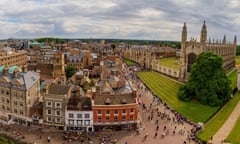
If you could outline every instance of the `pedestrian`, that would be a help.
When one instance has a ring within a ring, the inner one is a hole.
[[[49,135],[47,139],[47,140],[49,144],[51,139]]]
[[[157,136],[157,132],[155,132],[154,138],[158,137]]]

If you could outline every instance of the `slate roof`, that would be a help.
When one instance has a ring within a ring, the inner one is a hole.
[[[49,89],[48,94],[50,94],[63,95],[68,94],[68,92],[71,87],[72,86],[64,85],[51,85]]]
[[[40,75],[39,77],[38,73],[30,71],[29,71],[23,75],[23,80],[25,84],[26,89],[27,89],[31,88],[33,84],[36,84],[34,83],[40,79]]]

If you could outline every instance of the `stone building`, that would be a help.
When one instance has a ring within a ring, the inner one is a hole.
[[[198,55],[203,52],[212,52],[219,55],[223,57],[224,64],[223,65],[224,67],[228,72],[232,70],[235,66],[235,59],[236,51],[237,39],[235,35],[233,42],[227,42],[225,34],[222,40],[207,39],[207,27],[205,21],[204,22],[201,30],[200,41],[196,41],[198,40],[194,38],[191,38],[188,42],[187,37],[187,27],[185,22],[182,31],[181,49],[180,58],[181,67],[180,70],[180,75],[179,79],[182,81],[187,81],[188,78],[190,74],[191,68],[197,56]]]
[[[77,71],[81,69],[84,69],[89,68],[90,64],[91,66],[91,55],[90,51],[82,51],[80,52],[79,50],[79,53],[72,54],[66,55],[66,65],[69,66],[73,66]]]
[[[152,69],[152,63],[159,60],[159,59],[171,57],[176,57],[176,49],[169,47],[162,47],[147,45],[131,45],[131,46],[126,48],[126,49],[123,53],[123,57],[127,58],[128,59],[132,60],[138,63],[143,67]]]
[[[5,48],[0,48],[0,67],[1,65],[10,66],[8,67],[13,66],[18,66],[22,68],[27,64],[27,56],[26,51],[22,50],[16,50],[12,48],[8,47],[3,47]]]
[[[54,85],[50,85],[46,92],[46,94],[43,94],[43,123],[46,125],[55,127],[55,125],[58,129],[63,130],[65,125],[65,113],[67,109],[68,99],[70,98],[71,94],[71,87],[66,85],[60,85],[52,84]]]
[[[1,93],[0,98],[0,117],[1,121],[5,121],[5,123],[11,123],[11,119],[13,123],[17,123],[21,124],[30,125],[33,119],[29,118],[30,109],[34,104],[38,102],[40,95],[40,78],[39,74],[30,71],[26,72],[21,72],[20,68],[14,67],[14,70],[9,70],[8,66],[3,68],[5,69],[1,70],[0,71],[0,89]]]

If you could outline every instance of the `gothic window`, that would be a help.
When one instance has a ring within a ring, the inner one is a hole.
[[[196,56],[194,53],[190,53],[188,56],[188,61],[187,72],[191,72],[191,68],[194,62],[195,62]]]

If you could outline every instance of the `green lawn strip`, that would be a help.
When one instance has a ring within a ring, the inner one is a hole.
[[[124,58],[123,57],[124,62],[128,64],[129,65],[136,65],[137,63],[131,60]]]
[[[215,134],[224,123],[232,112],[235,107],[239,101],[240,99],[240,93],[237,93],[233,98],[226,103],[224,107],[222,107],[219,111],[209,122],[205,124],[205,129],[197,134],[198,138],[199,138],[204,141],[208,141],[209,140],[211,136],[215,135]]]
[[[236,65],[239,65],[240,63],[240,56],[236,56],[235,61],[236,59]]]
[[[171,79],[156,72],[139,72],[138,75],[145,83],[150,89],[152,89],[155,94],[156,94],[165,102],[171,107],[177,111],[181,113],[190,120],[194,122],[204,122],[210,118],[217,110],[217,108],[215,107],[211,107],[197,103],[198,102],[184,102],[179,100],[177,96],[178,89],[181,84]]]
[[[237,84],[238,74],[237,69],[233,70],[228,76],[228,78],[231,82],[231,87],[232,89],[236,88]]]
[[[234,126],[234,127],[231,132],[226,139],[225,142],[228,142],[234,144],[239,144],[240,142],[239,131],[240,133],[240,116],[237,121]]]

